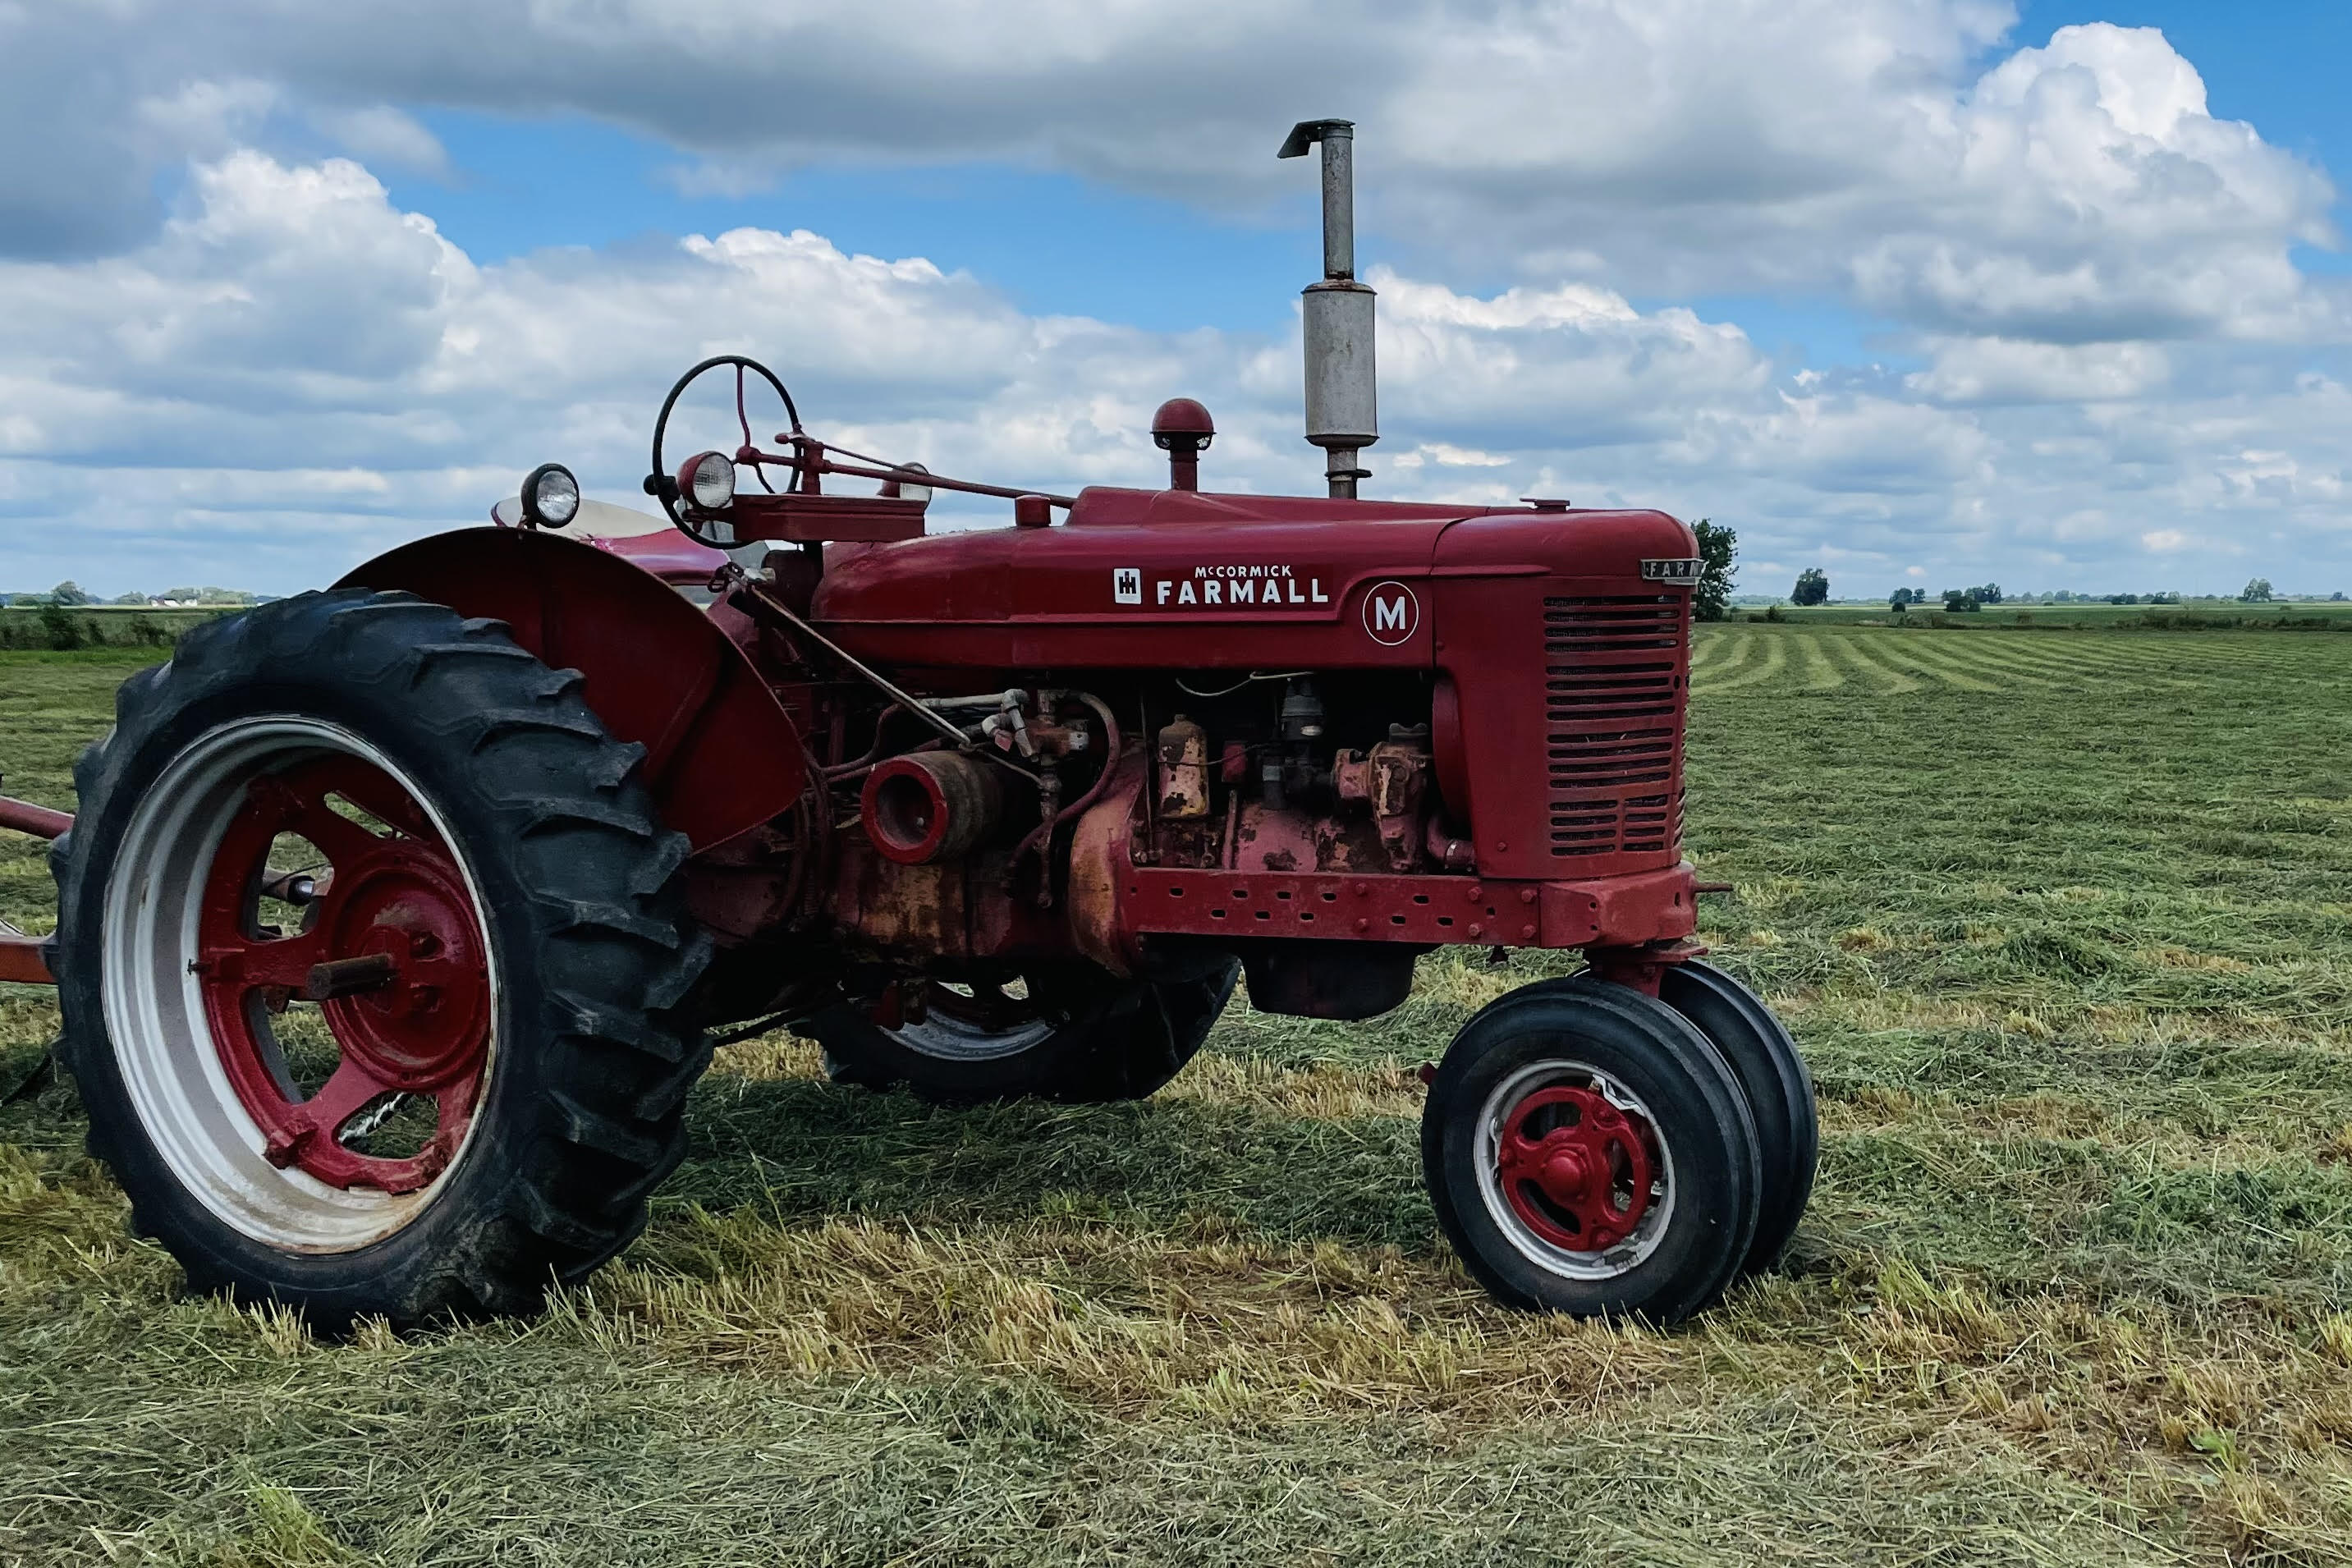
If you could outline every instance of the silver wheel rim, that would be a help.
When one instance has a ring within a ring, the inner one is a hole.
[[[297,1168],[274,1166],[264,1155],[264,1136],[227,1079],[191,963],[198,952],[198,919],[214,857],[253,779],[329,752],[354,756],[387,773],[425,814],[459,867],[479,922],[484,903],[473,872],[440,810],[411,776],[370,743],[340,726],[310,717],[271,715],[237,721],[205,734],[171,760],[140,801],[124,833],[106,889],[102,945],[102,1006],[119,1071],[136,1114],[173,1177],[216,1217],[242,1235],[283,1252],[333,1253],[366,1247],[414,1222],[458,1169],[484,1117],[475,1115],[447,1167],[425,1187],[404,1194],[330,1186]],[[479,1096],[488,1096],[499,1055],[500,1001],[495,951],[485,923],[482,946],[488,958],[491,1030]]]
[[[1657,1249],[1671,1222],[1676,1192],[1673,1152],[1648,1107],[1621,1080],[1589,1064],[1569,1058],[1533,1063],[1508,1077],[1487,1095],[1478,1116],[1474,1156],[1481,1195],[1490,1216],[1516,1250],[1536,1266],[1562,1278],[1587,1283],[1618,1279],[1645,1262]],[[1573,1251],[1557,1246],[1529,1226],[1504,1193],[1499,1173],[1500,1145],[1506,1117],[1529,1095],[1557,1085],[1591,1089],[1622,1112],[1640,1118],[1656,1136],[1659,1168],[1653,1180],[1650,1205],[1633,1234],[1612,1247],[1596,1251]]]
[[[923,1021],[884,1030],[892,1040],[920,1055],[947,1061],[977,1062],[1001,1059],[1030,1050],[1052,1037],[1061,1026],[1043,1016],[997,1029],[936,1006]]]

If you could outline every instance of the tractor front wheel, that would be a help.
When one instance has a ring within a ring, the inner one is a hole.
[[[1196,1054],[1234,989],[1239,966],[1230,963],[1205,978],[1160,982],[1126,981],[1087,969],[1049,968],[993,981],[924,983],[919,1016],[887,1025],[876,1019],[874,1007],[851,1002],[832,1005],[799,1026],[824,1048],[826,1069],[834,1080],[880,1089],[902,1086],[935,1103],[966,1104],[1034,1096],[1076,1104],[1145,1099],[1167,1083]]]
[[[706,962],[671,881],[687,845],[656,824],[634,748],[614,741],[583,700],[577,673],[550,670],[496,626],[403,595],[345,590],[278,602],[188,632],[170,663],[133,675],[119,691],[117,728],[77,765],[80,815],[52,854],[60,889],[62,1056],[89,1116],[89,1144],[129,1194],[133,1226],[173,1252],[194,1288],[291,1305],[331,1331],[371,1314],[396,1324],[534,1310],[550,1284],[580,1277],[625,1244],[644,1223],[647,1193],[680,1159],[682,1100],[709,1053],[677,1007]]]
[[[1710,1043],[1675,1009],[1630,988],[1581,981],[1525,986],[1475,1015],[1449,1048],[1433,1077],[1422,1126],[1424,1174],[1440,1225],[1469,1271],[1505,1303],[1585,1317],[1641,1317],[1663,1325],[1678,1321],[1715,1301],[1746,1259],[1759,1218],[1761,1172],[1756,1131],[1738,1079]]]
[[[1813,1082],[1790,1034],[1759,997],[1731,974],[1694,959],[1667,967],[1662,983],[1661,1000],[1688,1019],[1714,1045],[1740,1084],[1757,1129],[1763,1183],[1759,1225],[1741,1271],[1751,1274],[1771,1268],[1784,1253],[1806,1208],[1814,1184],[1821,1148]]]

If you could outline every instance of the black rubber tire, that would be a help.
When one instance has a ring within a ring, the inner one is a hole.
[[[1210,977],[1160,982],[1106,982],[1066,1025],[1024,1051],[983,1060],[960,1061],[917,1051],[877,1026],[866,1010],[846,1003],[829,1007],[796,1026],[823,1047],[825,1068],[834,1081],[883,1090],[901,1087],[935,1104],[971,1104],[1033,1097],[1067,1103],[1105,1103],[1146,1099],[1170,1081],[1197,1053],[1235,988],[1240,967],[1235,962]]]
[[[435,1321],[535,1311],[551,1283],[578,1279],[627,1244],[645,1225],[648,1193],[677,1166],[686,1147],[681,1108],[710,1050],[677,1008],[708,961],[708,940],[690,931],[673,877],[688,850],[682,836],[661,829],[637,769],[643,748],[614,741],[582,699],[579,674],[549,669],[489,621],[469,620],[409,595],[347,589],[280,601],[188,631],[169,663],[136,673],[118,691],[116,729],[85,752],[75,769],[80,815],[51,853],[60,900],[60,1058],[75,1078],[89,1118],[89,1152],[111,1169],[131,1201],[131,1226],[173,1253],[193,1289],[290,1305],[329,1332],[372,1314],[404,1328]],[[356,1249],[321,1254],[274,1247],[222,1221],[173,1173],[128,1097],[101,1005],[105,890],[118,844],[142,793],[174,754],[216,726],[260,712],[319,717],[357,733],[398,763],[431,796],[475,879],[503,980],[495,1059],[471,1137],[428,1204],[401,1229]]]
[[[1735,977],[1706,963],[1691,961],[1668,967],[1662,982],[1661,1000],[1691,1021],[1720,1053],[1739,1081],[1757,1130],[1763,1181],[1758,1226],[1741,1271],[1749,1275],[1771,1268],[1782,1256],[1806,1208],[1814,1183],[1821,1145],[1813,1083],[1791,1035],[1763,1002]]]
[[[1421,1130],[1424,1175],[1441,1227],[1471,1274],[1505,1304],[1588,1318],[1639,1318],[1662,1326],[1678,1322],[1717,1300],[1748,1254],[1757,1224],[1760,1175],[1755,1129],[1737,1079],[1717,1052],[1681,1015],[1637,991],[1608,984],[1563,978],[1524,986],[1480,1010],[1455,1037],[1433,1080]],[[1488,1098],[1519,1069],[1549,1059],[1576,1059],[1614,1076],[1650,1108],[1657,1134],[1675,1162],[1674,1209],[1654,1251],[1624,1272],[1602,1280],[1578,1279],[1549,1270],[1521,1250],[1490,1212],[1478,1178],[1477,1123]]]

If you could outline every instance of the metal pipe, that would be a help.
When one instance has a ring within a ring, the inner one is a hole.
[[[903,710],[930,724],[958,748],[969,748],[976,743],[962,729],[924,705],[921,700],[908,693],[824,637],[793,611],[747,580],[744,584],[746,592],[755,600],[782,618],[893,700]]]
[[[1321,145],[1324,279],[1304,289],[1302,305],[1307,440],[1326,450],[1328,489],[1332,499],[1357,499],[1359,480],[1370,473],[1360,466],[1361,449],[1378,441],[1374,291],[1356,279],[1353,237],[1352,121],[1328,120],[1301,122],[1293,128],[1277,156],[1303,156],[1309,146]]]
[[[1090,787],[1076,801],[1061,808],[1050,821],[1041,823],[1017,845],[1006,865],[1008,878],[1033,847],[1040,847],[1043,903],[1050,902],[1052,881],[1052,834],[1094,804],[1103,794],[1118,768],[1121,739],[1118,724],[1108,706],[1090,693],[1076,690],[1059,692],[1042,690],[1036,696],[1042,710],[1048,710],[1048,705],[1056,696],[1066,696],[1088,707],[1101,720],[1106,731],[1105,760]]]
[[[1325,278],[1334,279],[1354,279],[1352,169],[1352,124],[1345,121],[1325,121],[1321,140],[1322,206]]]
[[[55,937],[37,938],[12,932],[0,934],[0,982],[30,984],[57,984],[52,959],[56,949]]]
[[[71,827],[74,819],[72,816],[22,800],[0,795],[0,826],[52,841],[60,837]]]
[[[797,474],[805,468],[818,473],[866,478],[1014,500],[1027,495],[1041,495],[1053,505],[1066,509],[1076,506],[1076,498],[1018,488],[993,485],[938,475],[921,468],[898,465],[849,451],[846,455],[862,459],[858,464],[841,463],[821,453],[812,462],[804,453],[790,456],[764,451],[748,444],[734,454],[738,462],[792,468]],[[824,447],[822,452],[846,452],[845,447]],[[806,439],[782,432],[779,438]]]

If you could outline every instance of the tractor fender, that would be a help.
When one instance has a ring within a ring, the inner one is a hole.
[[[504,622],[514,640],[552,668],[575,670],[583,678],[585,700],[614,738],[644,747],[642,772],[666,826],[683,834],[698,853],[791,809],[806,785],[805,750],[797,727],[743,653],[709,617],[660,579],[620,556],[560,536],[518,529],[486,527],[448,531],[395,548],[352,570],[335,586],[405,591],[465,616]]]

